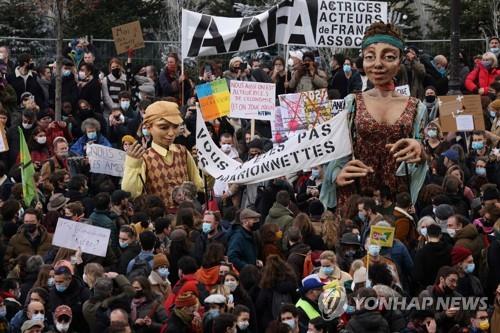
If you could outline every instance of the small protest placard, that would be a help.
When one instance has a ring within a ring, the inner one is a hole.
[[[406,85],[404,85],[395,87],[395,91],[396,91],[400,94],[406,96],[410,96],[410,88],[408,84]]]
[[[134,50],[146,47],[145,46],[142,30],[139,21],[135,21],[129,23],[118,26],[112,28],[112,32],[113,38],[115,45],[117,54],[127,53],[130,48]]]
[[[451,132],[462,131],[464,132],[478,130],[485,130],[485,125],[481,102],[481,97],[478,95],[456,95],[452,96],[438,96],[439,113],[440,115],[439,120],[442,131],[446,133]]]
[[[96,144],[92,144],[87,146],[87,156],[88,156],[91,169],[90,171],[93,173],[105,174],[118,177],[123,177],[125,159],[126,155],[124,151]]]
[[[395,229],[394,227],[376,226],[372,226],[370,230],[370,239],[372,240],[372,244],[376,244],[381,246],[384,247],[392,247],[394,239]]]
[[[230,111],[230,95],[226,80],[224,79],[219,79],[200,85],[196,86],[196,93],[198,97],[201,111],[205,121],[213,120],[220,117],[227,116]]]
[[[56,229],[53,237],[52,244],[59,247],[75,250],[80,248],[82,252],[103,257],[106,256],[110,235],[110,230],[108,229],[70,220],[59,218],[57,222]]]
[[[230,100],[231,105],[230,110],[230,116],[235,118],[252,119],[265,120],[270,121],[274,119],[275,103],[275,91],[276,87],[274,83],[266,83],[243,81],[238,81],[232,80],[230,84],[231,95]]]

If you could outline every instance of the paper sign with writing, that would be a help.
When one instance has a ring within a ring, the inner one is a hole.
[[[410,89],[409,85],[401,85],[403,86],[399,86],[395,87],[395,91],[396,91],[400,94],[406,96],[410,96]]]
[[[463,131],[485,130],[485,125],[481,101],[481,97],[478,95],[455,95],[451,96],[438,96],[439,115],[440,114],[439,120],[442,131],[446,133],[450,132]]]
[[[125,159],[126,155],[124,151],[117,149],[96,144],[92,144],[87,146],[87,156],[88,156],[91,169],[90,171],[93,173],[105,174],[118,177],[123,177]]]
[[[394,227],[376,226],[372,226],[370,229],[370,234],[371,244],[375,244],[379,245],[383,247],[392,247],[394,239],[395,229]]]
[[[274,83],[266,83],[243,81],[238,81],[232,80],[230,83],[231,96],[230,101],[231,105],[230,116],[236,118],[251,119],[266,120],[270,121],[274,119],[275,99],[275,89],[276,87]]]
[[[204,121],[213,120],[220,117],[227,116],[230,111],[230,96],[226,79],[219,79],[211,82],[196,86],[196,91]]]
[[[52,244],[59,247],[75,250],[80,248],[82,252],[103,257],[106,256],[110,235],[110,229],[108,229],[70,220],[59,218],[57,222],[56,229],[53,237]]]
[[[145,47],[142,30],[139,21],[135,21],[123,25],[117,26],[112,28],[112,32],[113,38],[115,45],[117,54],[127,53],[129,49],[135,50]]]

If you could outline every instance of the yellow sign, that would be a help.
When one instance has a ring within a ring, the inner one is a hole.
[[[393,245],[395,231],[395,227],[376,226],[372,226],[370,232],[370,234],[371,244],[375,244],[379,245],[383,247],[392,247]]]

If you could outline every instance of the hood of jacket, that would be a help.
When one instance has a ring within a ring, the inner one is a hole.
[[[479,233],[478,232],[475,226],[471,223],[472,224],[469,224],[464,227],[456,232],[456,234],[454,238],[455,240],[460,239],[473,239],[477,237]]]
[[[284,216],[292,216],[292,212],[286,207],[279,203],[275,202],[269,211],[268,217],[275,218],[275,219]]]

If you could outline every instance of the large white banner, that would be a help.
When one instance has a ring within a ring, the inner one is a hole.
[[[290,45],[307,46],[349,48],[356,48],[360,47],[365,29],[372,23],[378,21],[387,22],[387,3],[374,1],[340,0],[285,0],[258,15],[252,17],[234,18],[212,16],[182,9],[182,58],[213,55],[232,52],[253,50],[270,46],[277,43]]]
[[[326,163],[332,160],[341,158],[351,154],[352,149],[349,134],[347,118],[347,112],[341,112],[330,120],[315,127],[292,136],[286,142],[275,145],[273,149],[244,163],[239,162],[230,158],[220,150],[212,140],[201,115],[198,110],[196,134],[196,146],[198,150],[199,166],[206,172],[218,180],[229,183],[250,184],[259,182],[294,173],[300,170]]]

